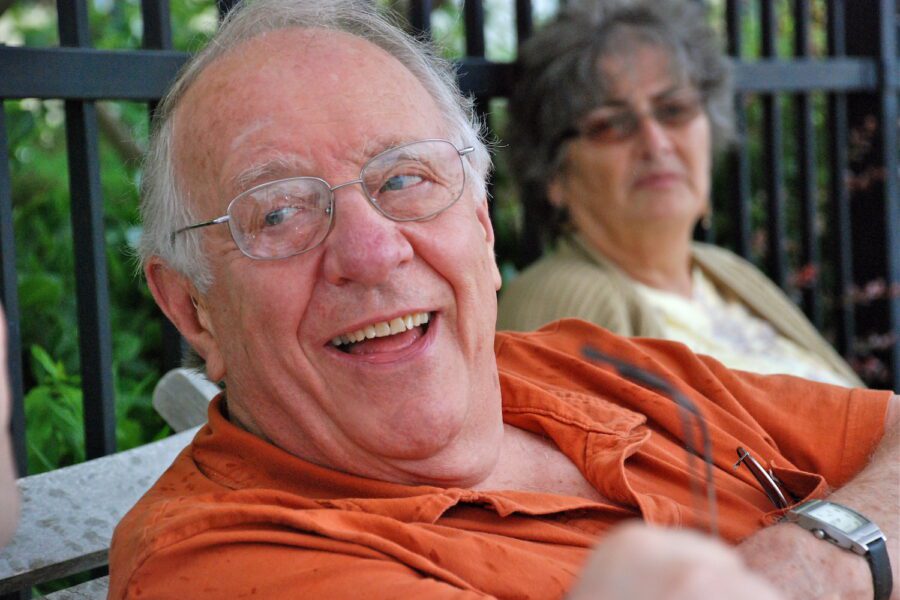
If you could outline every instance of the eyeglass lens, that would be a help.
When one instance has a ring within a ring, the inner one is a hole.
[[[322,242],[330,231],[334,217],[333,188],[326,181],[314,177],[298,177],[266,183],[249,190],[234,199],[228,209],[231,232],[239,248],[248,256],[266,259],[282,258],[310,250]],[[461,155],[454,145],[445,140],[427,140],[392,148],[370,159],[361,169],[360,178],[366,196],[374,208],[386,217],[396,221],[413,221],[431,218],[449,207],[461,196],[465,179]]]
[[[606,108],[594,112],[586,118],[581,130],[583,136],[595,142],[611,142],[622,141],[631,137],[639,130],[643,115],[631,108],[616,109]],[[668,127],[675,127],[687,124],[702,112],[702,97],[696,92],[691,90],[667,96],[655,101],[648,115],[661,125]]]

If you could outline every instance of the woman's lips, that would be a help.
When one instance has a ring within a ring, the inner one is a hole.
[[[661,188],[670,186],[680,181],[682,176],[674,172],[661,172],[644,175],[635,180],[633,186],[637,188]]]

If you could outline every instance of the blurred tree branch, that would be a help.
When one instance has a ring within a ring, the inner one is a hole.
[[[0,16],[2,16],[4,12],[10,8],[17,0],[0,0]]]
[[[145,150],[133,136],[129,128],[114,112],[108,103],[98,102],[96,105],[99,129],[123,161],[127,164],[136,165],[140,163]]]

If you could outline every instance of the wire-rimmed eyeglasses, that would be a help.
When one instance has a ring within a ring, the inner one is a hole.
[[[247,256],[254,259],[280,259],[303,253],[313,249],[323,242],[332,229],[335,211],[334,192],[344,187],[360,184],[370,204],[386,218],[399,222],[429,220],[449,208],[461,197],[465,184],[465,169],[461,158],[474,151],[472,147],[460,149],[445,139],[427,139],[390,148],[374,156],[363,165],[358,178],[333,186],[319,177],[295,177],[262,183],[238,195],[229,203],[225,215],[178,229],[171,234],[172,243],[181,232],[227,222],[236,246]]]

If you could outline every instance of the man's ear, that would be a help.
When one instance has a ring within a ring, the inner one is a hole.
[[[483,231],[490,255],[492,265],[495,290],[499,290],[502,284],[502,280],[494,253],[495,237],[488,207],[488,202],[486,198],[476,206],[476,215]]]
[[[206,364],[207,377],[213,382],[222,380],[225,375],[225,366],[218,339],[205,299],[196,289],[189,279],[176,271],[156,256],[149,260],[144,269],[149,288],[157,304],[186,340],[203,358]]]

